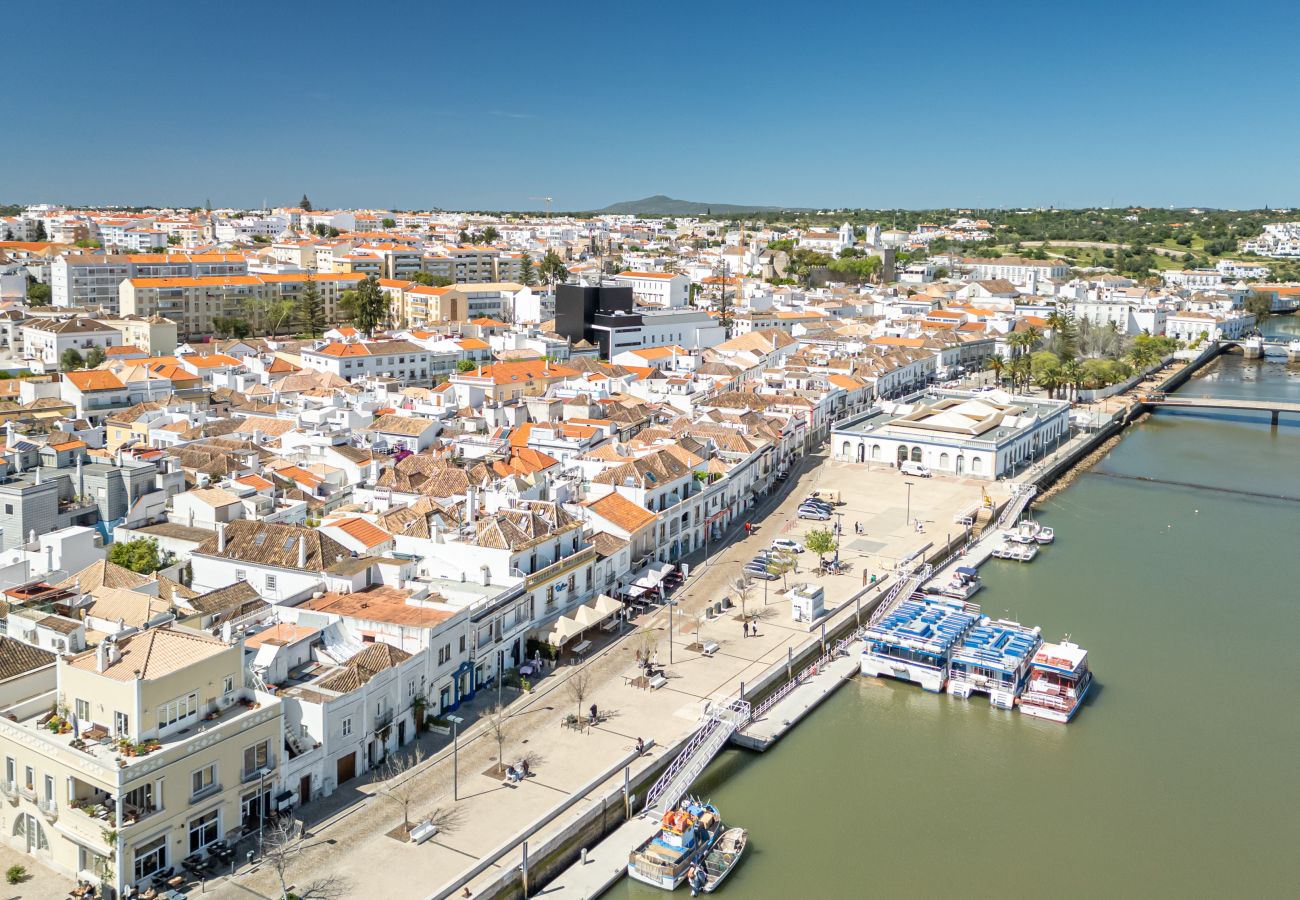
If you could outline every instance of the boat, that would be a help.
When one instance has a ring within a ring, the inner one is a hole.
[[[1085,649],[1066,638],[1059,643],[1044,643],[1035,654],[1029,670],[1028,680],[1018,705],[1023,714],[1064,724],[1069,722],[1082,704],[1091,686],[1093,678]]]
[[[1041,526],[1035,536],[1036,542],[1041,545],[1050,544],[1054,542],[1054,529],[1049,526]]]
[[[993,706],[1008,710],[1012,709],[1027,680],[1030,664],[1042,642],[1039,627],[1030,628],[1010,620],[993,620],[986,616],[965,636],[960,647],[954,652],[950,661],[948,693],[963,700],[975,693],[987,693]]]
[[[948,680],[948,667],[952,652],[977,620],[977,616],[967,611],[963,602],[915,594],[866,630],[860,665],[861,674],[868,677],[886,676],[919,684],[924,690],[942,692]]]
[[[1003,559],[1010,559],[1011,545],[1005,543],[995,548],[991,553],[994,558]]]
[[[952,577],[947,584],[937,589],[937,593],[950,598],[961,600],[967,600],[983,587],[977,571],[974,567],[960,566],[954,569]]]
[[[721,883],[737,865],[747,846],[748,832],[745,828],[735,827],[727,830],[719,837],[701,862],[705,877],[702,889],[703,893],[710,893],[716,890]]]
[[[717,839],[722,830],[722,820],[717,810],[712,804],[687,797],[676,807],[665,812],[661,819],[659,831],[630,854],[627,869],[629,876],[635,880],[670,891],[675,889],[684,882],[692,863],[703,857]]]
[[[1021,562],[1030,562],[1035,558],[1039,551],[1038,546],[1032,542],[1027,544],[1012,544],[1005,547],[1006,554],[1002,558],[1008,559]]]

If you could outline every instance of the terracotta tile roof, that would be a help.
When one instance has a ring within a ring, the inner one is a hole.
[[[202,660],[226,651],[229,646],[219,639],[176,629],[170,626],[161,626],[122,638],[116,642],[120,653],[118,660],[107,665],[101,675],[118,681],[153,680],[164,677]],[[97,672],[97,650],[90,650],[71,658],[67,664],[82,670]]]
[[[601,498],[584,504],[593,512],[622,530],[633,533],[658,519],[656,514],[628,499],[616,491],[614,491]]]
[[[212,614],[236,608],[249,601],[260,599],[259,594],[247,581],[241,581],[189,599],[188,605],[201,613]]]
[[[306,571],[319,571],[333,564],[338,557],[350,558],[352,551],[314,529],[294,525],[236,520],[226,524],[226,540],[224,553],[217,550],[219,536],[215,535],[193,551],[206,555],[285,568],[298,569],[298,550],[300,541],[306,542]]]
[[[299,608],[329,613],[351,618],[415,627],[433,627],[456,614],[452,610],[412,605],[406,602],[411,592],[388,586],[382,586],[363,591],[344,594],[331,592],[303,603]]]
[[[101,587],[132,590],[150,582],[150,578],[113,563],[105,559],[101,559],[75,573],[56,586],[63,588],[72,588],[80,582],[80,590],[85,593],[92,593]]]
[[[393,414],[380,416],[365,430],[390,434],[396,434],[414,437],[424,434],[427,429],[436,424],[432,419],[416,416],[401,416]]]
[[[54,663],[56,658],[55,654],[9,637],[0,637],[0,682]]]
[[[264,645],[283,646],[295,643],[319,632],[319,628],[289,623],[277,623],[269,628],[246,638],[244,643],[245,649],[256,649]]]
[[[360,688],[380,672],[393,667],[411,658],[410,653],[383,642],[376,642],[349,658],[337,672],[322,679],[315,684],[318,688],[344,693],[349,693]]]
[[[68,380],[82,392],[109,390],[124,390],[125,386],[119,378],[111,372],[100,370],[80,370],[64,373],[64,378]]]
[[[352,517],[331,521],[325,524],[337,528],[360,542],[368,549],[378,546],[392,540],[393,536],[365,519],[357,517]]]

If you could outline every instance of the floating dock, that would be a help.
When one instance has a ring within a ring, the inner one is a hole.
[[[771,707],[732,735],[731,742],[745,748],[761,752],[767,749],[855,674],[859,668],[858,653],[856,645],[846,656],[835,659],[822,666],[816,674],[808,677]]]

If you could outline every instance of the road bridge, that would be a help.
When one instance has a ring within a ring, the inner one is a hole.
[[[1171,396],[1159,394],[1143,396],[1142,403],[1153,409],[1170,408],[1267,412],[1271,413],[1271,423],[1277,426],[1281,413],[1300,415],[1300,403],[1268,400],[1255,400],[1203,397]]]

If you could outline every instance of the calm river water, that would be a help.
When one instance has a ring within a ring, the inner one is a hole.
[[[991,709],[986,699],[959,701],[898,683],[856,678],[766,755],[727,750],[706,772],[696,791],[717,801],[725,819],[751,829],[751,852],[720,892],[744,898],[841,897],[1196,897],[1282,897],[1300,893],[1300,597],[1295,534],[1300,500],[1300,418],[1271,429],[1267,417],[1177,413],[1158,413],[1131,431],[1101,463],[1040,509],[1037,517],[1055,527],[1058,540],[1030,565],[992,561],[982,569],[986,587],[977,597],[986,612],[1040,625],[1051,641],[1067,632],[1090,651],[1097,680],[1088,704],[1067,728]],[[1300,367],[1227,356],[1183,389],[1195,394],[1300,400]],[[623,880],[609,896],[651,898],[663,893]],[[1270,323],[1271,333],[1300,334],[1300,320]],[[1141,475],[1183,484],[1137,482],[1116,476]],[[1291,500],[1267,499],[1235,491],[1287,495]]]

